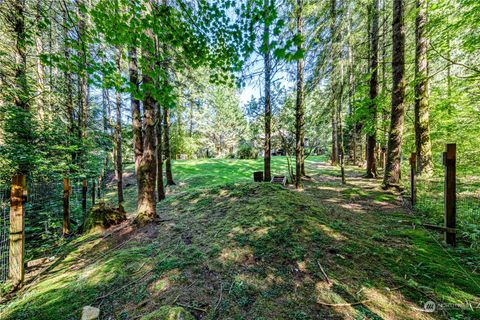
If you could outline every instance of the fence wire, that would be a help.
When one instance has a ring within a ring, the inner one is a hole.
[[[27,183],[27,197],[25,205],[25,253],[26,261],[40,257],[54,255],[63,240],[62,234],[63,220],[63,206],[64,188],[63,181],[48,179],[36,180],[31,178]],[[96,203],[104,200],[107,185],[103,178],[100,182],[96,177],[87,179],[86,207],[83,207],[83,178],[70,179],[69,209],[70,225],[70,231],[74,234],[78,232],[83,224],[88,210]],[[8,276],[9,242],[9,223],[10,185],[2,185],[0,189],[0,282],[5,281]]]
[[[9,218],[10,196],[10,190],[9,186],[0,187],[0,282],[6,281],[8,274],[9,245]]]
[[[477,174],[470,172],[463,172],[457,168],[456,191],[456,210],[457,232],[461,239],[471,246],[480,247],[480,172]],[[416,177],[416,183],[417,191],[416,204],[413,210],[421,215],[425,223],[444,226],[445,208],[444,194],[445,186],[444,177],[439,173],[431,177]],[[403,175],[403,185],[409,194],[411,194],[410,185],[410,172]],[[436,165],[441,166],[441,164]]]

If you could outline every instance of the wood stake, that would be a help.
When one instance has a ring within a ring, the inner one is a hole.
[[[23,284],[25,271],[24,267],[25,243],[25,236],[24,232],[25,220],[25,209],[24,204],[27,196],[26,181],[26,176],[22,175],[17,175],[12,178],[10,205],[10,217],[9,240],[9,278],[13,281],[14,288],[18,288]]]
[[[411,182],[411,203],[412,207],[414,207],[416,203],[416,192],[417,194],[416,185],[416,153],[412,153],[410,158],[411,174],[410,172]]]
[[[69,180],[68,178],[64,178],[63,181],[63,185],[64,189],[63,194],[63,234],[64,236],[69,234],[70,232],[69,208],[69,204],[70,190],[71,190]]]
[[[101,198],[101,185],[102,177],[100,176],[98,176],[97,183],[97,197],[100,198]]]
[[[84,213],[86,213],[87,203],[87,181],[85,178],[82,183],[82,209]]]
[[[96,190],[96,185],[94,177],[92,180],[92,189],[91,193],[92,201],[92,206],[96,205],[95,204]]]
[[[445,200],[445,227],[447,228],[445,234],[445,240],[447,244],[452,246],[456,246],[456,233],[450,231],[456,229],[456,144],[447,144],[446,148],[446,152],[444,154],[445,178],[444,196]]]

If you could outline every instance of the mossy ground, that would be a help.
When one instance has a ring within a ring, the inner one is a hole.
[[[175,162],[175,169],[178,186],[170,190],[170,195],[159,207],[160,222],[139,229],[124,223],[104,233],[80,237],[67,245],[63,257],[36,279],[30,274],[26,289],[4,303],[1,310],[1,319],[78,319],[83,305],[100,307],[102,319],[138,319],[165,306],[181,306],[198,319],[439,319],[479,319],[480,309],[475,309],[480,302],[480,276],[475,266],[480,264],[478,251],[460,246],[456,250],[441,245],[441,235],[422,230],[419,219],[403,209],[397,195],[380,190],[380,181],[362,179],[357,168],[348,168],[348,184],[341,185],[337,169],[326,165],[317,158],[311,158],[306,167],[312,179],[306,181],[303,192],[267,183],[252,183],[252,172],[261,168],[261,161],[239,161],[209,160]],[[446,304],[472,305],[465,309],[449,306],[430,314],[420,311],[428,300]],[[284,158],[275,158],[274,172],[286,171]],[[126,193],[128,201],[134,201],[135,187],[131,186]],[[321,267],[327,273],[331,283],[326,282]],[[134,206],[126,202],[127,211]]]

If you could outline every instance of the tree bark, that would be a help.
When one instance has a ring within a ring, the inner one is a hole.
[[[134,45],[129,50],[129,72],[130,82],[133,86],[134,92],[131,93],[131,104],[132,120],[133,142],[135,165],[135,171],[137,175],[142,155],[143,155],[143,147],[142,124],[142,117],[140,105],[140,100],[136,97],[139,92],[139,79],[138,70],[137,51]]]
[[[416,5],[417,9],[416,24],[416,31],[415,82],[415,136],[417,160],[417,174],[431,174],[433,170],[432,154],[429,130],[429,112],[428,89],[428,58],[427,53],[428,41],[425,35],[425,31],[427,20],[427,5],[426,0],[417,0]]]
[[[330,51],[331,57],[331,88],[332,92],[331,99],[331,119],[332,131],[331,160],[331,164],[334,166],[338,164],[338,131],[337,124],[336,99],[336,93],[335,82],[333,78],[336,51],[337,47],[336,40],[337,42],[337,31],[336,29],[337,25],[336,21],[337,17],[336,6],[336,0],[331,0],[330,15],[331,23],[330,27],[331,45]]]
[[[157,201],[161,201],[165,199],[165,191],[163,179],[163,149],[162,134],[163,134],[162,130],[163,120],[161,104],[157,103],[157,121],[156,130],[157,148],[156,152],[157,158],[156,156],[157,174]]]
[[[304,60],[302,56],[297,62],[297,87],[296,110],[296,122],[295,126],[296,130],[296,147],[295,151],[296,155],[296,170],[295,183],[296,189],[302,189],[302,166],[304,154],[304,89]],[[303,4],[303,0],[297,0],[297,11],[296,15],[297,25],[297,34],[302,38],[303,30],[303,20],[302,16]],[[297,46],[297,51],[303,51],[303,44],[299,43]]]
[[[154,37],[151,30],[147,30],[146,35],[148,39],[142,51],[143,57],[145,64],[143,74],[143,86],[144,90],[143,99],[143,111],[144,117],[143,124],[144,132],[143,137],[142,154],[139,165],[137,179],[139,186],[137,209],[138,214],[136,221],[141,225],[153,220],[156,214],[155,184],[156,182],[156,161],[155,153],[156,149],[155,120],[155,114],[156,102],[151,91],[155,84],[152,75],[154,68]]]
[[[27,68],[27,45],[28,37],[25,24],[25,13],[26,7],[24,0],[16,0],[12,3],[13,7],[7,14],[7,21],[11,22],[14,39],[14,85],[12,92],[12,99],[17,112],[14,118],[5,130],[10,132],[15,143],[20,143],[22,148],[26,148],[31,143],[33,138],[31,106],[31,93],[28,81]],[[33,165],[29,156],[21,159],[15,159],[18,165],[17,173],[28,175],[31,170]]]
[[[121,207],[124,201],[123,188],[123,178],[122,143],[122,123],[121,119],[122,99],[121,94],[117,87],[116,94],[116,122],[115,135],[116,149],[115,147],[116,155],[116,166],[117,190],[117,194],[119,207]],[[117,69],[120,74],[121,72],[121,49],[117,48],[117,55],[116,59]]]
[[[370,52],[370,100],[369,109],[371,125],[369,126],[367,136],[367,157],[366,178],[372,178],[377,176],[376,159],[375,151],[377,143],[376,137],[377,127],[377,100],[379,87],[378,82],[378,54],[379,32],[379,0],[373,0],[371,26],[371,33],[370,37],[371,41]]]
[[[405,37],[404,14],[404,0],[394,0],[393,5],[392,40],[392,88],[391,111],[391,120],[389,132],[387,158],[383,184],[386,188],[395,186],[399,186],[401,171],[400,165],[401,159],[401,147],[403,135],[405,105],[404,107],[405,89]]]
[[[78,39],[77,39],[79,50],[78,54],[80,58],[80,63],[78,77],[78,89],[79,125],[78,124],[79,131],[79,136],[83,141],[87,136],[89,102],[88,95],[89,95],[87,66],[87,48],[85,43],[86,23],[85,24],[86,18],[83,12],[80,8],[84,4],[84,0],[78,0],[77,3],[78,27]]]
[[[166,184],[170,186],[175,184],[173,178],[171,161],[170,138],[170,113],[167,106],[163,106],[163,129],[164,139],[163,143],[164,147],[165,165],[166,175]]]
[[[43,49],[42,34],[39,32],[35,37],[36,58],[37,84],[37,93],[38,97],[37,102],[37,110],[39,119],[42,124],[46,119],[46,110],[47,103],[45,95],[46,91],[45,70],[40,57],[43,53]],[[37,0],[37,7],[36,18],[37,22],[40,21],[40,17],[42,9],[42,4],[41,0]],[[36,27],[39,28],[39,26]]]
[[[265,115],[265,129],[264,156],[264,181],[271,181],[271,119],[272,115],[271,108],[271,74],[272,68],[271,63],[270,40],[270,24],[269,20],[270,12],[269,8],[270,6],[270,0],[265,0],[264,3],[265,16],[263,40],[264,59],[265,85],[265,99],[264,103]]]

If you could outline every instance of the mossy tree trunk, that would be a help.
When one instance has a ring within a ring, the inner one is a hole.
[[[336,100],[337,96],[333,76],[334,78],[333,71],[335,62],[335,58],[337,46],[337,22],[336,24],[337,17],[337,13],[336,8],[337,4],[336,0],[331,0],[330,7],[330,38],[331,36],[330,50],[331,60],[330,58],[331,78],[331,98],[330,102],[331,114],[332,138],[331,147],[331,164],[335,166],[338,164],[338,122],[336,108]]]
[[[379,0],[372,0],[371,26],[370,39],[371,43],[370,48],[370,84],[369,92],[370,96],[369,113],[369,118],[370,124],[367,135],[367,149],[366,158],[367,162],[366,173],[366,178],[372,178],[377,176],[376,159],[375,151],[377,143],[376,135],[377,133],[377,100],[379,87],[378,82],[378,54],[379,32]]]
[[[164,138],[163,142],[164,150],[165,161],[166,181],[166,185],[175,185],[173,178],[171,159],[170,136],[170,111],[168,110],[168,106],[163,106],[163,130]]]
[[[143,59],[147,65],[143,71],[143,87],[146,89],[143,96],[143,112],[144,116],[143,125],[143,150],[138,170],[137,180],[139,185],[139,189],[137,207],[137,211],[138,215],[136,221],[142,225],[152,220],[156,214],[156,199],[155,194],[156,172],[156,137],[155,130],[156,102],[151,91],[155,84],[152,75],[154,68],[154,37],[151,30],[147,30],[146,35],[148,39],[142,51]]]
[[[296,121],[295,125],[296,131],[296,146],[295,150],[296,156],[296,173],[295,185],[297,189],[302,189],[302,166],[304,154],[304,60],[302,56],[297,62],[297,79],[296,115],[295,117]],[[297,0],[296,16],[297,28],[297,34],[301,39],[303,35],[303,19],[302,15],[303,7],[303,0]],[[303,44],[299,43],[297,46],[297,51],[303,51]]]
[[[429,130],[429,112],[428,89],[428,58],[427,53],[428,41],[425,35],[427,19],[427,5],[426,0],[417,0],[416,5],[417,10],[416,23],[416,36],[415,75],[415,136],[417,160],[417,174],[431,174],[433,170],[432,154]]]
[[[393,5],[392,40],[393,45],[392,50],[392,79],[391,120],[389,132],[387,158],[384,179],[384,187],[398,186],[400,181],[401,167],[400,169],[401,155],[401,147],[403,135],[405,105],[404,107],[405,89],[405,36],[404,13],[404,0],[394,0]]]
[[[159,103],[157,103],[157,121],[156,130],[157,148],[156,152],[157,156],[156,158],[157,172],[157,201],[161,201],[165,199],[165,191],[163,179],[163,160],[164,162],[163,156],[162,125],[163,125],[162,109]]]
[[[270,24],[269,19],[270,13],[269,9],[270,5],[270,0],[264,0],[264,13],[265,15],[263,41],[264,59],[265,92],[264,109],[265,113],[264,117],[265,123],[264,161],[264,181],[271,181],[271,120],[272,116],[271,107],[271,88],[272,66],[271,61],[270,38]]]
[[[117,180],[117,193],[119,208],[124,201],[123,188],[123,176],[122,141],[122,123],[121,119],[122,101],[121,93],[117,87],[116,94],[116,117],[115,138],[115,142],[116,146],[115,151],[116,152],[115,157],[116,167],[115,165],[116,172],[115,172]],[[122,53],[120,48],[117,48],[116,57],[116,66],[119,73],[121,73],[121,57]]]
[[[143,156],[143,147],[142,124],[142,117],[140,105],[140,101],[137,97],[139,90],[139,78],[138,69],[137,50],[135,46],[132,46],[129,50],[129,71],[130,83],[134,86],[134,91],[131,95],[132,128],[133,134],[133,145],[134,151],[135,169],[137,176],[142,154]]]

